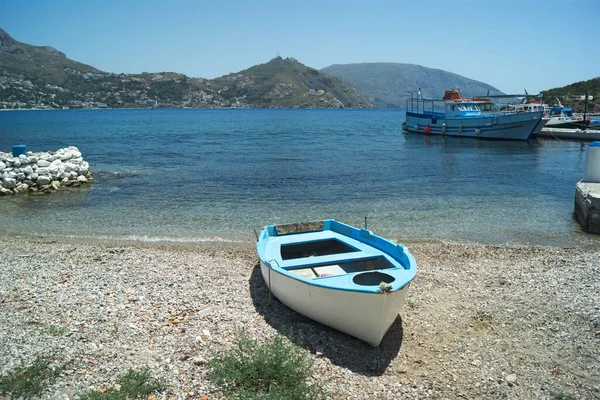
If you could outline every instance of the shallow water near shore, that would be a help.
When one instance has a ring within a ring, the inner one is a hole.
[[[217,110],[153,109],[148,110],[73,110],[0,112],[0,151],[9,152],[13,144],[25,144],[30,151],[51,151],[74,144],[81,150],[94,176],[94,184],[39,196],[21,195],[0,198],[0,235],[34,235],[98,239],[120,239],[151,242],[254,242],[254,231],[267,224],[331,218],[362,227],[367,216],[368,229],[398,241],[447,241],[546,246],[600,246],[600,237],[584,234],[572,217],[575,185],[583,176],[587,143],[539,139],[526,142],[487,141],[406,134],[401,129],[403,110],[353,110],[221,109]]]

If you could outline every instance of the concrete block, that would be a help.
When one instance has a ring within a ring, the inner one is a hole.
[[[574,210],[577,221],[579,222],[585,232],[600,234],[600,183],[590,183],[581,181],[576,184],[575,203]]]

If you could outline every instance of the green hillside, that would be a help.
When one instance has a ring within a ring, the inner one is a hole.
[[[226,107],[298,107],[331,108],[370,108],[375,106],[367,97],[342,80],[326,75],[291,58],[285,59],[277,57],[267,63],[255,66],[243,71],[211,80],[188,77],[182,74],[171,72],[131,74],[117,74],[104,72],[90,66],[69,59],[62,53],[50,47],[31,46],[17,41],[0,28],[0,108],[49,108],[194,107],[203,108]]]
[[[420,88],[423,96],[432,97],[441,97],[445,91],[454,88],[459,88],[464,96],[475,96],[488,94],[504,94],[490,85],[442,70],[429,68],[413,64],[389,63],[359,63],[357,64],[337,64],[321,69],[321,72],[338,77],[352,85],[365,94],[380,107],[389,108],[405,108],[406,100],[410,95],[409,91],[416,91]]]
[[[583,112],[585,107],[584,95],[593,96],[593,100],[588,100],[587,109],[588,112],[600,112],[600,76],[586,81],[581,81],[559,88],[554,88],[544,91],[544,102],[548,104],[557,104],[560,100],[560,103],[573,108],[575,112]]]
[[[248,69],[212,80],[211,85],[229,97],[243,104],[251,104],[257,107],[285,107],[370,108],[375,106],[366,96],[347,83],[338,78],[326,75],[315,69],[306,66],[292,58],[286,58],[276,57],[267,63],[254,66]]]

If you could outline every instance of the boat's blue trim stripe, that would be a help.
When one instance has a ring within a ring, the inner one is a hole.
[[[262,263],[268,268],[290,278],[312,285],[332,289],[371,293],[379,293],[379,285],[368,286],[358,285],[353,282],[353,278],[358,274],[372,272],[374,271],[363,271],[326,277],[310,278],[304,277],[285,269],[296,267],[308,267],[319,265],[333,264],[377,257],[384,257],[396,268],[376,270],[393,276],[395,280],[390,285],[393,291],[402,289],[413,279],[416,273],[416,261],[406,247],[375,235],[370,231],[362,229],[357,229],[333,220],[324,220],[324,231],[304,233],[302,242],[308,242],[333,238],[341,241],[358,250],[357,252],[322,256],[308,257],[290,260],[281,260],[281,245],[298,242],[298,235],[287,235],[277,236],[276,229],[269,229],[273,226],[266,227],[261,231],[257,244],[257,252]]]

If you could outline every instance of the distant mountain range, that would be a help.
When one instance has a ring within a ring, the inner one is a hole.
[[[503,93],[490,85],[442,70],[423,67],[419,65],[395,63],[360,63],[356,64],[333,65],[320,70],[322,72],[338,77],[346,81],[365,94],[380,107],[387,108],[405,108],[406,100],[411,96],[409,92],[421,90],[423,96],[441,98],[446,90],[459,87],[463,95],[469,97],[487,95],[499,95]]]
[[[103,72],[91,66],[68,59],[64,53],[47,46],[34,46],[17,41],[0,28],[0,108],[74,108],[173,107],[196,108],[236,107],[345,108],[403,108],[410,91],[421,90],[423,96],[441,97],[445,90],[459,87],[465,96],[472,96],[503,93],[492,86],[448,72],[412,64],[384,63],[370,63],[334,65],[319,70],[306,66],[294,59],[277,57],[266,63],[214,79],[193,78],[176,72],[121,74]],[[575,87],[576,91],[595,90],[600,84],[600,78],[597,79]],[[564,88],[548,91],[553,95],[565,96]]]
[[[18,42],[0,28],[0,108],[66,108],[175,107],[211,108],[220,107],[282,107],[305,108],[372,108],[376,106],[366,96],[344,81],[304,65],[292,58],[277,57],[264,64],[254,66],[249,69],[214,79],[191,78],[181,74],[170,72],[131,74],[116,74],[104,72],[90,66],[70,60],[64,54],[54,48],[34,46]]]

